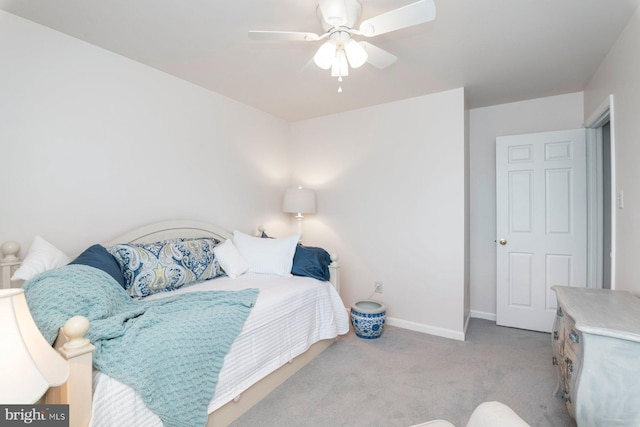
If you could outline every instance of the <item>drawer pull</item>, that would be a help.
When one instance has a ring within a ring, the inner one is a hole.
[[[559,340],[559,335],[558,331],[554,331],[553,334],[553,339],[555,340]]]
[[[558,307],[557,312],[557,316],[559,317],[563,317],[563,312],[561,307]]]
[[[572,373],[573,371],[573,364],[571,359],[567,357],[565,360],[564,360],[567,365],[567,369],[568,373]]]
[[[569,335],[570,340],[575,343],[579,343],[579,337],[577,333],[573,331],[571,331],[571,333]]]

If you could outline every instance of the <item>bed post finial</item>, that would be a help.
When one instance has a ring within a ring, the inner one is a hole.
[[[92,414],[92,354],[95,348],[88,339],[82,337],[88,331],[90,324],[89,320],[82,316],[74,316],[68,320],[61,329],[55,344],[56,348],[69,363],[69,377],[66,383],[58,387],[50,388],[45,397],[45,404],[69,404],[71,408],[69,416],[69,423],[70,427],[89,425]]]
[[[338,261],[339,257],[336,253],[330,255],[331,263],[334,267],[338,267],[339,266]]]
[[[2,257],[0,260],[3,263],[12,263],[20,260],[17,255],[20,249],[20,245],[14,241],[8,241],[3,243],[0,247],[0,251],[2,252]]]
[[[84,337],[90,326],[89,320],[83,316],[75,316],[67,320],[63,327],[63,333],[70,340],[63,345],[64,350],[71,350],[80,348],[90,344],[90,340]]]

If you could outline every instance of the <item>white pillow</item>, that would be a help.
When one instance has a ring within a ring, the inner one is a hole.
[[[20,267],[15,272],[11,278],[11,281],[24,280],[29,280],[42,273],[48,270],[63,266],[69,263],[71,260],[68,256],[40,236],[35,236],[27,254]]]
[[[300,236],[298,234],[285,238],[263,238],[255,237],[242,233],[238,231],[234,231],[233,242],[236,247],[242,256],[247,260],[250,265],[248,272],[263,274],[270,274],[284,276],[291,276],[291,271],[293,263],[293,259],[298,241]]]
[[[216,246],[213,250],[216,259],[217,259],[220,266],[231,279],[235,279],[246,272],[250,267],[250,266],[246,259],[243,257],[230,239],[228,239],[223,243]]]

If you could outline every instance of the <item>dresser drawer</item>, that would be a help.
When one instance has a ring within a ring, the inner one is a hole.
[[[564,344],[565,349],[565,353],[570,353],[574,356],[578,356],[578,355],[581,350],[581,335],[575,328],[571,328],[566,331],[568,332],[565,337]]]
[[[575,328],[575,321],[559,306],[554,324],[552,335],[552,347],[554,355],[554,362],[557,366],[558,376],[558,384],[556,392],[556,396],[562,398],[566,403],[569,413],[573,416],[575,415],[574,400],[576,380],[578,376],[577,374],[580,367],[580,334]]]

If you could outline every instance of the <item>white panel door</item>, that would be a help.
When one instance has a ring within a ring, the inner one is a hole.
[[[501,137],[496,139],[497,225],[497,325],[547,332],[551,331],[557,306],[554,292],[550,288],[555,285],[586,286],[587,256],[587,207],[585,129]]]

